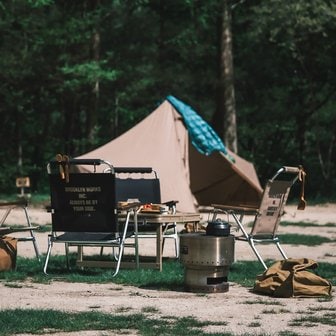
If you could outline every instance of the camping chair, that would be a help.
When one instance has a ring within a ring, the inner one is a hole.
[[[167,206],[170,213],[176,213],[176,203],[179,201],[170,201],[161,203],[160,181],[155,170],[149,167],[113,167],[116,174],[116,198],[117,202],[126,202],[129,200],[134,200],[140,202],[142,205],[147,204],[162,204]],[[173,239],[175,244],[175,255],[177,259],[179,255],[179,240],[176,223],[166,223],[163,227],[163,242],[162,247],[164,247],[165,239]],[[156,227],[143,221],[138,220],[138,229],[139,231],[138,238],[154,238],[157,236],[150,233],[156,230]]]
[[[280,244],[277,232],[279,223],[284,212],[284,208],[291,188],[299,178],[302,183],[302,192],[299,209],[303,211],[305,203],[303,199],[303,186],[305,174],[302,167],[290,167],[284,166],[276,172],[276,173],[266,184],[261,201],[260,205],[258,209],[249,207],[229,206],[214,204],[213,221],[221,212],[232,216],[239,228],[242,232],[242,236],[236,237],[236,239],[248,242],[253,251],[265,269],[268,269],[265,263],[254,243],[274,243],[277,247],[284,259],[288,259]],[[251,231],[249,234],[243,224],[243,219],[244,215],[255,215]]]
[[[34,232],[39,226],[32,226],[30,218],[28,211],[28,202],[25,198],[21,198],[16,201],[10,202],[0,202],[0,209],[4,209],[5,211],[0,221],[0,235],[4,235],[23,232],[28,232],[28,235],[24,237],[21,236],[16,238],[20,242],[25,242],[29,241],[33,243],[35,254],[37,259],[40,260],[40,257],[36,239]],[[14,209],[21,209],[25,216],[27,227],[11,227],[8,225],[4,225],[7,219],[10,214]]]
[[[48,248],[43,272],[46,274],[51,251],[54,243],[65,243],[67,265],[69,269],[69,246],[77,246],[78,253],[77,265],[81,266],[108,267],[115,266],[114,276],[116,276],[119,270],[125,246],[134,248],[137,268],[139,264],[136,215],[135,220],[134,242],[126,243],[129,222],[132,215],[137,211],[139,204],[129,204],[121,209],[117,207],[115,195],[115,174],[113,166],[106,161],[98,159],[69,159],[65,157],[56,161],[51,161],[47,166],[50,182],[51,204],[50,209],[52,220],[52,231],[48,238]],[[118,252],[114,254],[114,261],[107,261],[83,260],[83,246],[94,246],[99,247],[106,246],[116,248]],[[102,173],[70,173],[72,165],[91,165],[95,167],[102,164],[107,165],[106,170]],[[123,218],[119,216],[121,211],[125,212]]]

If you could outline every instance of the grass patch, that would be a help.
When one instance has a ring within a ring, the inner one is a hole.
[[[203,327],[211,325],[226,325],[226,322],[219,323],[215,323],[208,321],[200,322],[193,318],[189,317],[184,318],[172,317],[168,319],[161,319],[159,324],[157,319],[151,318],[143,314],[111,314],[93,311],[89,312],[72,313],[53,310],[46,310],[16,309],[14,310],[4,310],[0,311],[0,336],[5,336],[20,333],[29,333],[33,334],[62,332],[79,332],[85,330],[106,330],[113,331],[119,334],[126,334],[131,330],[137,331],[141,335],[182,335],[214,335],[202,331]],[[220,334],[223,335],[231,335],[229,334]]]
[[[152,314],[156,314],[160,313],[159,309],[155,308],[157,307],[148,306],[141,309],[142,314],[143,313]]]
[[[259,322],[252,322],[247,326],[250,327],[260,327],[261,325],[261,323]]]
[[[254,284],[257,275],[263,272],[264,270],[263,266],[257,261],[239,261],[237,262],[236,262],[231,265],[229,275],[228,274],[229,281],[237,283],[245,287],[252,287]]]
[[[309,307],[309,311],[316,312],[326,311],[327,312],[334,312],[332,313],[336,314],[336,308],[320,307]]]
[[[336,223],[332,223],[320,224],[309,222],[299,221],[297,222],[281,221],[280,225],[283,226],[290,226],[307,227],[336,227]]]
[[[46,224],[42,225],[36,225],[39,226],[39,227],[37,231],[37,232],[44,233],[46,232],[49,233],[51,232],[52,228],[51,224]]]
[[[302,335],[291,331],[282,331],[277,335],[280,336],[299,336]]]
[[[19,286],[22,281],[28,280],[39,283],[47,283],[58,280],[72,282],[99,283],[114,283],[124,285],[130,285],[141,288],[149,288],[159,290],[167,290],[184,291],[184,267],[180,262],[174,259],[163,259],[163,272],[153,269],[145,269],[133,270],[121,269],[115,278],[112,277],[113,270],[109,269],[93,268],[86,268],[83,270],[75,266],[76,261],[75,254],[70,254],[70,260],[71,270],[66,269],[65,255],[56,255],[51,257],[48,270],[51,276],[44,276],[42,269],[44,264],[39,262],[34,258],[23,258],[19,256],[17,259],[17,270],[4,272],[0,272],[0,281],[5,282],[7,286]],[[232,264],[228,275],[228,280],[246,287],[253,287],[257,275],[262,273],[264,270],[261,264],[257,261],[240,261]],[[328,263],[319,263],[319,267],[315,271],[315,273],[327,279],[334,285],[336,285],[336,264]],[[268,260],[267,264],[271,265],[273,261]]]
[[[51,224],[40,225],[35,223],[32,223],[32,227],[37,226],[39,227],[33,232],[46,233],[44,232],[50,233],[51,231]],[[27,229],[28,226],[26,225],[12,224],[8,227],[15,229],[23,229],[21,228]],[[8,225],[3,225],[6,226]]]
[[[116,309],[116,313],[126,313],[131,311],[132,309],[132,307],[125,306],[121,306]]]
[[[333,297],[331,296],[327,297],[321,297],[317,299],[319,303],[320,302],[331,302],[333,301]]]
[[[291,311],[287,309],[277,309],[274,308],[270,309],[265,309],[261,312],[264,314],[272,314],[287,313],[291,313]]]
[[[315,246],[320,245],[324,243],[328,243],[335,242],[336,240],[328,238],[329,237],[324,237],[316,235],[312,235],[292,234],[281,234],[280,233],[279,238],[282,244],[302,245],[311,246]]]
[[[318,316],[316,315],[307,315],[298,317],[293,319],[290,323],[290,325],[295,326],[313,326],[319,324],[329,325],[332,326],[336,326],[336,313],[332,312],[327,312]]]
[[[252,304],[250,305],[257,304],[268,305],[272,306],[274,305],[279,306],[283,306],[284,304],[279,301],[274,300],[274,298],[273,297],[271,301],[264,300],[259,298],[255,299],[257,300],[247,300],[242,303],[245,304]]]
[[[276,314],[279,312],[274,309],[265,309],[261,311],[263,312],[261,313],[266,314]]]
[[[30,197],[28,199],[29,205],[35,207],[40,207],[50,203],[50,195],[48,194],[42,194],[34,193],[30,193]],[[0,200],[11,202],[16,201],[18,200],[18,196],[15,194],[0,194]]]

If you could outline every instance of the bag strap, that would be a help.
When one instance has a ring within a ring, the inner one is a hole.
[[[301,193],[299,201],[297,208],[299,210],[304,210],[306,206],[306,201],[304,197],[304,189],[306,173],[301,165],[299,168],[298,178],[301,183]]]
[[[16,247],[8,242],[11,241],[9,240],[16,241],[16,238],[8,237],[9,236],[4,236],[0,238],[1,249],[2,248],[8,252],[11,256],[14,256],[16,252]]]
[[[293,270],[294,272],[298,272],[307,269],[316,269],[318,266],[317,262],[311,259],[305,258],[304,258],[301,263],[298,264],[293,266]]]

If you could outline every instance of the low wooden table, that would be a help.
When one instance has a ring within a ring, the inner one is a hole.
[[[149,224],[157,225],[156,232],[156,256],[155,267],[161,271],[162,271],[162,266],[163,244],[163,231],[162,229],[164,224],[171,223],[182,223],[180,224],[191,223],[198,224],[200,221],[200,214],[194,213],[178,213],[174,214],[156,213],[152,213],[141,212],[137,214],[138,223],[141,222],[145,222]],[[153,267],[153,265],[148,265]]]
[[[163,229],[164,224],[169,223],[191,223],[198,224],[200,220],[200,214],[196,213],[180,213],[172,214],[149,212],[151,213],[140,212],[135,215],[134,221],[138,223],[141,222],[145,222],[149,224],[157,226],[155,231],[156,243],[156,252],[155,261],[151,262],[141,262],[137,259],[136,262],[121,261],[120,268],[153,268],[162,271],[163,240]],[[83,260],[83,253],[82,249],[79,249],[78,254],[77,265],[84,267],[113,267],[115,264],[115,261]],[[139,239],[136,233],[134,239]]]

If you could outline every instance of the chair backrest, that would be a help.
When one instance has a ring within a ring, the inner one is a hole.
[[[128,168],[126,177],[122,178],[120,174],[125,173],[125,172],[122,168],[116,167],[115,168],[117,175],[115,182],[116,192],[116,201],[126,201],[130,199],[137,199],[143,204],[149,203],[160,204],[161,200],[160,182],[155,172],[150,168]]]
[[[290,167],[284,166],[278,170],[274,176],[266,183],[259,209],[253,224],[250,235],[254,237],[260,236],[269,237],[274,237],[277,231],[290,191],[292,186],[299,178],[301,174],[305,174],[302,167]]]
[[[250,234],[253,236],[273,236],[276,234],[283,210],[287,200],[290,190],[292,183],[291,181],[276,181],[268,181],[266,184],[260,206],[252,228]]]
[[[49,174],[50,184],[51,207],[52,221],[52,231],[77,232],[106,232],[113,233],[118,231],[117,211],[115,193],[115,173],[74,173],[69,176],[68,182],[58,174]]]

